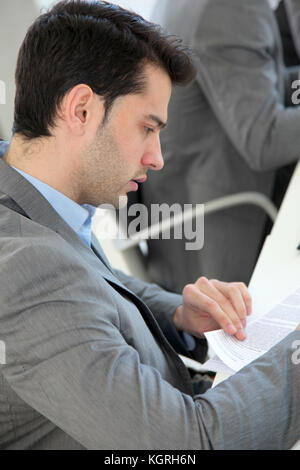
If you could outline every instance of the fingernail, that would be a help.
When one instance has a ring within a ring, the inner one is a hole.
[[[243,340],[246,339],[246,335],[244,330],[242,329],[240,329],[238,330],[236,335],[239,340]]]
[[[252,310],[251,306],[246,306],[247,314],[248,315],[250,315],[252,311]]]
[[[233,324],[229,324],[227,327],[227,330],[228,334],[232,335],[236,333],[237,333],[237,329],[236,328]]]
[[[245,319],[244,318],[242,321],[242,325],[245,329],[247,325],[247,323]]]

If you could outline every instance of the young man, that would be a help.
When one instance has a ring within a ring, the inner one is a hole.
[[[0,163],[0,322],[1,340],[6,344],[6,363],[1,368],[0,439],[2,448],[43,449],[139,449],[290,448],[300,434],[299,401],[300,369],[290,361],[293,341],[300,337],[299,331],[294,332],[266,355],[225,383],[203,395],[195,396],[188,373],[175,351],[188,354],[182,331],[194,335],[193,357],[200,359],[205,356],[206,348],[203,332],[221,327],[241,341],[245,338],[244,328],[251,309],[251,300],[245,285],[201,278],[195,284],[186,286],[181,296],[165,292],[157,286],[143,283],[112,269],[100,247],[92,239],[90,223],[95,206],[104,203],[118,205],[120,198],[137,189],[137,182],[145,181],[148,170],[160,170],[163,165],[158,131],[166,124],[168,103],[172,85],[188,83],[195,75],[189,54],[181,45],[141,18],[110,4],[99,2],[70,1],[58,3],[51,11],[38,18],[29,30],[21,48],[17,65],[14,135],[11,145]]]

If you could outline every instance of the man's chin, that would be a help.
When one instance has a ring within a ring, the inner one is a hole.
[[[126,207],[128,203],[128,199],[127,195],[120,195],[117,199],[104,202],[102,202],[96,206],[94,206],[101,209],[110,210],[120,210]]]

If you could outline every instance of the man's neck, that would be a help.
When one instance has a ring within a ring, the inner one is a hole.
[[[79,203],[77,194],[75,193],[71,177],[72,173],[71,169],[67,165],[67,158],[61,158],[58,150],[55,141],[43,141],[43,139],[35,139],[28,141],[19,136],[15,136],[12,141],[8,150],[3,158],[8,164],[22,171],[48,185],[75,201]]]

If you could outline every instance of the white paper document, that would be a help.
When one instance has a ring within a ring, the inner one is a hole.
[[[254,319],[247,325],[246,332],[247,338],[243,341],[239,341],[234,337],[227,334],[222,330],[206,333],[205,335],[210,345],[217,355],[204,364],[207,369],[232,374],[239,370],[268,351],[272,347],[283,339],[290,333],[295,330],[300,323],[300,289],[298,289],[286,298],[267,313],[262,315],[254,315]]]

